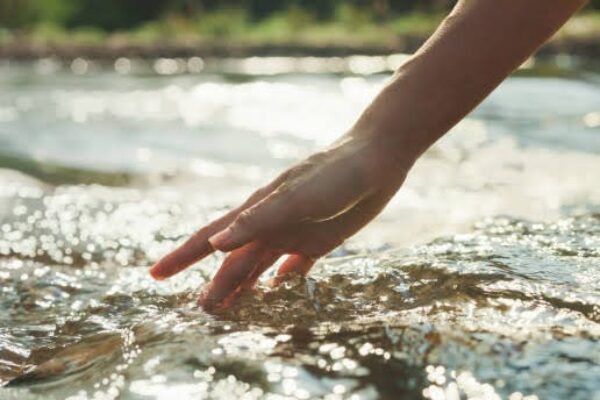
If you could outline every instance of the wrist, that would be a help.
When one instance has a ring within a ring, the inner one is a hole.
[[[394,160],[398,168],[408,171],[419,157],[430,145],[425,139],[429,135],[425,132],[426,124],[419,120],[412,107],[407,100],[411,97],[411,89],[405,77],[399,72],[389,82],[366,109],[351,128],[347,135],[354,139],[369,143],[368,146],[372,148],[376,157]]]
[[[462,110],[466,108],[456,90],[456,86],[440,79],[430,69],[427,61],[418,54],[413,57],[398,70],[359,118],[351,130],[360,136],[367,136],[380,143],[387,153],[394,157],[402,159],[407,164],[411,166],[435,141],[446,133],[462,116]]]
[[[356,125],[343,137],[339,143],[343,146],[347,145],[354,154],[361,155],[358,158],[363,160],[366,167],[373,172],[371,179],[373,182],[381,180],[386,181],[397,176],[402,182],[408,172],[421,154],[412,147],[407,145],[402,138],[403,135],[397,132],[388,130],[388,128],[375,123],[368,126],[364,125],[360,126]]]

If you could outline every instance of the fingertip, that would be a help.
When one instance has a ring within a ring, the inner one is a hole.
[[[158,262],[157,264],[155,264],[150,268],[149,272],[152,278],[158,281],[161,281],[166,279],[168,277],[163,274],[161,270],[162,270],[161,266]]]
[[[274,288],[280,285],[281,281],[282,283],[281,277],[276,276],[272,278],[268,280],[267,279],[266,285],[270,288]]]
[[[220,309],[227,308],[225,302],[226,296],[220,295],[215,293],[215,289],[211,283],[198,295],[197,301],[197,305],[207,312],[211,312]]]
[[[280,267],[276,276],[280,281],[284,280],[287,275],[293,274],[297,274],[302,276],[306,276],[317,260],[303,255],[291,255]]]
[[[208,296],[208,290],[206,289],[200,292],[197,298],[197,305],[204,309],[204,310],[208,311],[214,308],[215,303],[213,299]]]
[[[197,305],[207,312],[211,312],[227,310],[235,304],[235,302],[243,291],[239,288],[229,293],[225,294],[222,293],[214,294],[212,289],[209,287],[207,290],[200,293],[197,299]]]

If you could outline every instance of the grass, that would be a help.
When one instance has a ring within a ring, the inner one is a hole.
[[[283,12],[276,13],[265,19],[256,21],[251,19],[243,9],[225,9],[190,17],[175,15],[168,15],[163,18],[126,31],[108,33],[92,27],[82,27],[69,30],[46,22],[29,28],[25,35],[28,40],[38,44],[81,45],[100,45],[104,43],[142,45],[149,45],[155,43],[186,43],[190,44],[215,43],[257,44],[262,45],[291,43],[324,46],[333,45],[384,46],[392,44],[403,36],[426,36],[432,33],[444,17],[440,14],[427,14],[416,12],[380,19],[369,10],[345,5],[341,5],[331,20],[320,20],[305,10],[298,8],[291,8]],[[589,11],[575,16],[562,28],[555,38],[588,38],[600,34],[600,11]],[[0,29],[0,43],[10,43],[15,37],[9,31]]]
[[[557,33],[556,38],[562,39],[577,38],[587,38],[600,35],[600,11],[589,11],[577,15],[567,22],[563,28]]]
[[[234,42],[242,44],[265,44],[300,43],[324,45],[337,44],[386,44],[394,41],[398,35],[412,34],[417,35],[426,35],[433,31],[442,17],[416,13],[403,15],[380,21],[367,10],[344,5],[339,8],[332,20],[322,21],[303,9],[294,8],[274,14],[262,20],[251,20],[243,9],[232,9],[220,10],[193,17],[170,15],[163,18],[126,31],[108,33],[94,28],[78,28],[68,30],[60,26],[49,23],[41,23],[28,29],[25,36],[34,43],[43,44],[99,44],[107,41],[112,42],[132,44],[147,44],[159,42],[179,43],[184,42],[198,43],[205,42]],[[0,41],[10,41],[10,33],[0,31]]]
[[[53,24],[45,23],[36,25],[29,33],[30,39],[37,43],[43,44],[52,43],[67,43],[71,42],[79,44],[101,44],[106,40],[107,36],[105,32],[96,28],[90,27],[81,27],[76,29],[68,30]]]

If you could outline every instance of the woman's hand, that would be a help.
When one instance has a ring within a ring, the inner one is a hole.
[[[364,226],[379,213],[404,181],[409,166],[392,158],[384,146],[373,137],[365,138],[349,133],[327,150],[318,153],[286,171],[271,183],[256,192],[242,205],[204,227],[180,247],[162,259],[151,268],[151,275],[157,279],[169,277],[217,250],[229,253],[207,289],[200,299],[200,303],[206,308],[214,307],[244,288],[252,287],[260,276],[265,271],[283,255],[288,256],[277,272],[276,282],[293,273],[306,275],[317,259],[334,249]]]
[[[378,214],[404,181],[407,172],[417,157],[476,106],[511,72],[520,65],[578,9],[584,4],[585,0],[530,0],[526,1],[494,0],[460,0],[455,8],[424,46],[404,64],[361,116],[351,131],[329,149],[314,155],[284,173],[274,181],[251,196],[244,204],[200,230],[182,246],[158,262],[150,272],[158,279],[169,277],[216,250],[230,252],[200,302],[206,307],[217,305],[242,288],[253,286],[259,276],[283,254],[289,255],[278,271],[278,280],[293,272],[306,274],[317,258],[329,252],[360,229]]]

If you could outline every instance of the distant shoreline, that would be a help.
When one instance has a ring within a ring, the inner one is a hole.
[[[33,60],[45,58],[56,58],[62,60],[72,60],[76,58],[81,58],[102,61],[109,61],[124,57],[142,59],[206,57],[238,57],[293,56],[340,57],[355,55],[377,55],[399,53],[412,53],[425,41],[426,37],[406,37],[393,44],[378,46],[370,44],[361,45],[353,44],[274,43],[262,43],[258,44],[250,43],[209,41],[194,43],[158,42],[148,44],[130,43],[75,44],[63,43],[36,44],[28,41],[15,41],[4,45],[0,44],[0,59],[23,60]]]
[[[187,43],[158,42],[149,44],[123,43],[116,44],[111,42],[97,44],[67,43],[57,43],[41,44],[26,40],[14,40],[0,45],[0,60],[30,61],[47,58],[53,58],[68,61],[80,58],[101,61],[113,61],[121,57],[142,59],[208,57],[235,57],[288,56],[342,57],[353,55],[378,55],[400,53],[413,53],[426,40],[428,36],[404,36],[393,42],[380,46],[369,44],[349,44],[277,43],[263,43],[257,44],[213,41],[209,42]],[[537,54],[541,56],[552,56],[564,54],[594,60],[600,60],[600,34],[587,37],[575,37],[554,39],[545,44]]]

